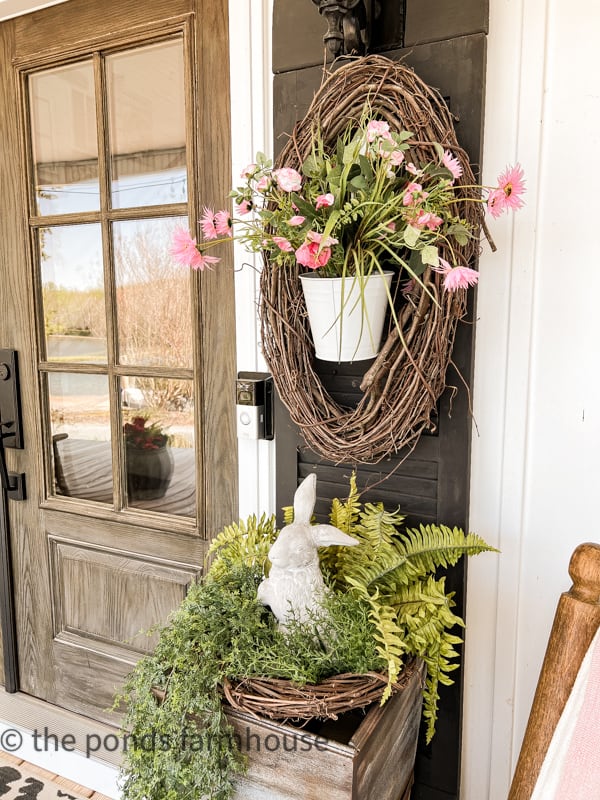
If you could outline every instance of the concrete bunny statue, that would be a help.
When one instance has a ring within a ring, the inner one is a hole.
[[[302,622],[307,621],[319,609],[326,590],[319,564],[318,547],[336,545],[354,546],[359,542],[330,524],[311,525],[310,521],[316,500],[316,477],[314,473],[307,476],[296,491],[294,498],[294,521],[282,529],[269,552],[271,566],[269,577],[262,580],[258,588],[257,596],[260,603],[270,607],[279,622],[280,629],[285,630],[287,621],[292,618]]]

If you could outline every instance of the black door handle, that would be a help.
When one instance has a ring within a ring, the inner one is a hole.
[[[14,500],[21,500],[25,498],[25,476],[21,474],[14,474],[9,472],[6,464],[5,451],[7,447],[22,449],[23,445],[19,383],[18,358],[15,350],[0,349],[0,486],[7,498]]]

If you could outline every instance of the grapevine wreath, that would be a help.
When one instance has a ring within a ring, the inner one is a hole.
[[[417,283],[410,295],[397,290],[397,311],[402,331],[401,338],[394,324],[389,325],[387,337],[376,360],[361,379],[362,396],[355,408],[346,408],[335,401],[323,385],[314,365],[314,349],[298,274],[303,268],[296,263],[285,269],[271,267],[267,262],[262,270],[260,307],[263,351],[280,396],[310,449],[335,462],[376,462],[408,446],[413,448],[422,432],[432,427],[432,414],[446,385],[446,373],[451,357],[457,323],[466,314],[466,290],[443,291],[443,276],[427,267],[422,279],[429,292]],[[410,158],[416,164],[436,159],[435,142],[454,153],[462,167],[462,176],[456,181],[457,215],[467,221],[475,233],[484,225],[482,203],[473,202],[476,182],[466,153],[457,143],[452,116],[438,91],[428,86],[409,67],[381,56],[365,56],[351,61],[325,77],[304,119],[297,124],[275,165],[299,169],[310,152],[313,131],[318,127],[326,147],[332,147],[349,122],[360,120],[367,102],[379,119],[387,121],[392,132],[411,131]],[[476,234],[464,246],[454,245],[454,256],[472,267],[480,249]],[[440,256],[450,258],[444,244],[440,242]]]

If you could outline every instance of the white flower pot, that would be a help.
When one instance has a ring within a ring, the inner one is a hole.
[[[387,271],[382,274],[374,273],[367,277],[324,278],[315,273],[299,275],[306,302],[310,325],[317,358],[327,361],[348,362],[372,359],[378,354],[388,302],[388,293],[393,273]]]

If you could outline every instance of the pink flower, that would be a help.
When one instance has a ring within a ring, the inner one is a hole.
[[[316,198],[315,207],[318,210],[323,207],[328,207],[333,205],[335,201],[334,195],[330,193],[320,195]]]
[[[305,217],[300,215],[294,215],[288,220],[287,224],[291,226],[297,226],[302,225],[305,221]]]
[[[405,194],[403,198],[403,205],[406,206],[412,205],[418,200],[413,195],[420,195],[418,199],[423,201],[428,195],[428,193],[422,191],[422,185],[418,183],[410,182],[406,188]]]
[[[496,218],[500,216],[506,209],[506,196],[503,190],[498,188],[491,191],[490,192],[487,199],[487,207],[493,217]]]
[[[432,231],[437,229],[442,224],[443,220],[442,218],[430,212],[422,211],[413,224],[417,227],[421,228],[426,227]]]
[[[294,252],[298,263],[311,269],[317,269],[327,264],[331,256],[331,246],[338,243],[338,240],[330,236],[324,237],[322,233],[314,231],[310,231],[307,235],[306,241]]]
[[[390,231],[395,232],[396,228],[396,223],[393,221],[389,221],[386,226]]]
[[[388,140],[392,139],[389,128],[389,124],[387,122],[379,120],[371,120],[367,126],[366,133],[367,141],[371,143],[377,138],[382,138]]]
[[[281,250],[285,252],[290,252],[294,249],[291,244],[285,237],[277,236],[273,236],[273,241],[279,248]]]
[[[416,176],[420,172],[414,164],[413,162],[409,162],[405,167],[407,171],[408,172]]]
[[[239,216],[243,216],[247,214],[252,210],[253,205],[249,200],[244,199],[240,204],[236,206],[236,211]]]
[[[296,259],[298,263],[311,269],[317,269],[327,264],[331,256],[331,251],[330,247],[326,246],[320,249],[318,243],[314,242],[304,242],[295,252]]]
[[[338,244],[338,240],[330,236],[323,238],[323,234],[319,232],[313,231],[308,231],[307,238],[310,242],[315,243],[323,247],[329,247],[335,244]]]
[[[403,151],[399,150],[393,150],[389,155],[389,161],[391,165],[396,166],[400,166],[404,161],[405,157]]]
[[[463,266],[458,266],[452,267],[444,258],[439,259],[440,265],[437,267],[433,267],[434,270],[444,275],[443,285],[446,290],[452,292],[461,289],[466,289],[473,285],[477,284],[479,279],[479,273],[473,269]]]
[[[244,179],[252,176],[257,169],[257,163],[250,163],[243,169],[240,175],[241,178]]]
[[[208,269],[212,269],[210,265],[219,263],[221,259],[217,257],[206,255],[199,253],[199,258],[196,263],[191,265],[194,269],[202,271],[208,266]]]
[[[205,239],[212,240],[218,238],[218,233],[215,224],[215,214],[213,210],[207,207],[204,207],[201,219],[201,228]]]
[[[181,265],[195,268],[201,258],[201,255],[198,250],[196,244],[196,239],[191,237],[188,231],[182,228],[177,228],[173,234],[171,249],[171,254]]]
[[[462,176],[463,169],[459,161],[449,150],[445,150],[442,156],[442,164],[449,170],[455,180]]]
[[[271,178],[265,175],[257,182],[256,187],[257,191],[263,192],[267,190],[271,183]]]
[[[506,209],[518,210],[524,205],[521,195],[525,192],[524,173],[521,166],[518,162],[515,166],[507,168],[498,178],[498,189],[494,190],[490,196],[496,194],[499,190],[505,196],[500,204],[497,197],[490,208],[490,202],[488,197],[488,206],[493,216],[497,216]]]
[[[232,236],[232,223],[230,215],[227,210],[220,210],[215,215],[215,228],[218,235],[223,236]]]
[[[288,192],[299,191],[302,183],[302,177],[296,170],[289,168],[283,168],[274,170],[272,174],[281,190]]]

